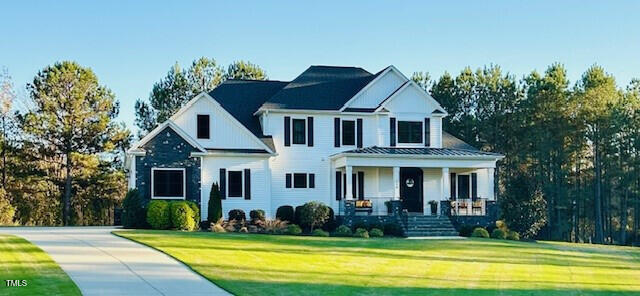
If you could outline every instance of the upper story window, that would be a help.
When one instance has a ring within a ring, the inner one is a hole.
[[[200,139],[209,139],[210,137],[210,116],[208,115],[197,115],[197,138]]]
[[[423,143],[423,137],[422,122],[418,121],[398,121],[397,127],[398,131],[398,143],[415,144],[419,144]]]
[[[285,176],[285,188],[315,188],[315,174],[311,173],[286,173]]]
[[[306,124],[305,119],[292,119],[292,140],[293,144],[306,144]]]
[[[355,121],[351,120],[342,120],[342,145],[355,145]]]

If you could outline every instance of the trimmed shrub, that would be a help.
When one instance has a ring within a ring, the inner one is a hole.
[[[507,232],[506,239],[515,241],[519,241],[520,240],[520,236],[518,232],[510,230],[510,231]]]
[[[459,234],[460,236],[465,237],[470,237],[473,231],[473,229],[477,226],[467,225],[463,225],[460,227]]]
[[[495,224],[496,223],[490,223],[492,224],[488,224],[485,228],[486,229],[488,233],[492,233],[493,231],[494,230],[498,228]]]
[[[287,226],[285,233],[289,235],[299,235],[302,233],[302,229],[297,225],[295,224],[291,224]]]
[[[377,229],[382,230],[384,227],[385,226],[380,223],[373,223],[368,225],[367,230],[370,232],[372,229],[377,228]]]
[[[208,221],[213,223],[217,221],[222,217],[222,213],[221,194],[217,183],[213,183],[209,198],[208,205],[208,218],[207,216]]]
[[[259,224],[265,221],[265,211],[260,209],[255,209],[257,210],[251,210],[250,212],[251,224],[255,224],[253,225]]]
[[[352,233],[351,228],[345,225],[339,225],[341,226],[337,227],[334,233],[335,236],[344,237],[348,237],[352,236]]]
[[[279,206],[276,212],[276,218],[282,221],[289,222],[287,223],[292,223],[294,220],[294,208],[289,205]]]
[[[362,222],[358,222],[353,224],[352,229],[354,231],[359,228],[362,228],[368,230],[369,228],[369,224]]]
[[[174,201],[169,203],[170,213],[171,227],[180,230],[191,231],[195,229],[194,213],[192,209],[187,202],[181,201]]]
[[[239,231],[241,233],[247,233],[249,232],[247,228],[248,227],[241,227]]]
[[[471,235],[471,237],[485,238],[489,238],[489,234],[487,230],[485,228],[481,227],[476,227],[473,231]]]
[[[214,232],[218,233],[222,233],[226,232],[224,225],[224,221],[221,217],[219,220],[214,223],[212,221],[211,226],[211,231]]]
[[[330,232],[334,231],[338,226],[337,220],[336,220],[334,212],[332,208],[330,206],[329,208],[329,217],[323,227],[323,230]]]
[[[329,233],[319,228],[317,229],[315,229],[311,234],[312,236],[325,237],[329,237]]]
[[[491,238],[496,239],[506,239],[506,235],[507,235],[504,231],[499,228],[495,228],[491,233]]]
[[[363,228],[357,228],[353,235],[354,237],[365,238],[369,238],[369,234],[367,230]]]
[[[7,195],[4,189],[0,188],[0,225],[13,225],[15,221],[13,221],[16,209],[12,206],[8,199]],[[140,216],[144,217],[143,215]]]
[[[377,228],[372,228],[369,232],[370,237],[382,237],[384,236],[384,232],[381,229]]]
[[[399,224],[395,223],[388,223],[383,226],[383,228],[384,234],[394,236],[399,236],[397,237],[403,236],[403,231]]]
[[[296,207],[295,206],[294,217],[293,223],[299,225],[301,225],[301,220],[302,210],[303,206],[301,205]]]
[[[234,210],[230,210],[228,214],[228,220],[234,220],[240,222],[246,221],[246,216],[244,211],[240,209],[232,209]]]
[[[162,200],[154,200],[149,203],[147,211],[146,219],[150,226],[154,229],[168,229],[171,224],[169,206],[169,202]]]
[[[316,227],[322,227],[328,219],[329,213],[329,207],[322,203],[313,201],[305,203],[301,209],[300,221],[300,225],[313,231]]]
[[[126,194],[122,204],[123,211],[122,214],[122,224],[124,228],[146,228],[146,214],[138,189],[131,189]]]

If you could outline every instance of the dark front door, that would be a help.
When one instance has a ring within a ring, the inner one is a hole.
[[[400,195],[403,206],[408,212],[416,212],[423,213],[423,173],[421,168],[400,168]]]

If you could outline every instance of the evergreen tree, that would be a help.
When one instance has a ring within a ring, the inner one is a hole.
[[[208,203],[208,222],[214,223],[218,221],[222,216],[221,194],[219,189],[219,185],[215,182],[212,186]]]

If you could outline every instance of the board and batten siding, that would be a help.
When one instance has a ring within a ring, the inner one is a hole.
[[[392,70],[386,72],[383,76],[379,77],[375,83],[370,85],[355,97],[348,106],[350,108],[377,108],[382,101],[390,95],[404,83],[406,79],[394,71]]]

